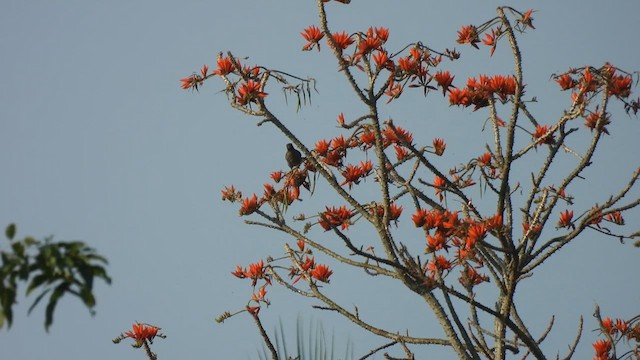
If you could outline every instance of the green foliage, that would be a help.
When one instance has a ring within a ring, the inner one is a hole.
[[[107,284],[111,284],[111,279],[108,275],[104,266],[109,262],[82,241],[54,242],[50,236],[42,241],[29,237],[15,241],[16,227],[13,223],[6,227],[5,234],[11,244],[7,250],[0,248],[0,330],[6,323],[9,328],[13,320],[13,306],[16,302],[18,282],[27,283],[26,296],[31,295],[36,290],[40,291],[29,308],[28,313],[32,312],[42,299],[49,295],[45,313],[44,327],[48,331],[53,322],[53,314],[59,300],[66,294],[70,294],[79,298],[93,315],[96,302],[93,292],[94,278],[102,278]]]
[[[309,322],[309,331],[305,339],[304,326],[302,318],[298,316],[296,327],[296,356],[290,356],[285,340],[285,333],[282,321],[280,319],[279,326],[274,332],[274,339],[279,359],[288,360],[331,360],[336,359],[335,351],[335,339],[333,333],[328,341],[323,327],[321,323]],[[348,339],[343,356],[336,358],[338,359],[353,359],[353,347],[351,341]],[[262,353],[258,353],[259,359],[264,360],[271,358],[263,345]]]

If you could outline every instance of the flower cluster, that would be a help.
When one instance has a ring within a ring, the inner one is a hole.
[[[343,186],[347,183],[350,190],[353,184],[359,184],[361,178],[368,176],[372,170],[372,164],[370,160],[365,161],[367,162],[360,162],[360,165],[348,165],[342,173],[345,179],[340,185]]]
[[[148,344],[152,344],[155,337],[165,338],[166,336],[160,333],[159,332],[160,328],[155,326],[137,322],[132,325],[132,330],[125,332],[121,334],[113,340],[114,343],[118,343],[123,340],[127,338],[131,338],[136,342],[132,346],[138,348],[144,346],[148,349]],[[150,354],[154,355],[153,353]]]
[[[615,321],[608,317],[605,318],[600,320],[600,329],[601,334],[605,335],[605,339],[598,340],[592,344],[595,352],[594,360],[608,360],[612,358],[612,354],[615,353],[615,347],[624,339],[628,345],[635,343],[636,352],[640,343],[640,317],[636,317],[630,320],[616,319]]]
[[[585,126],[593,130],[602,130],[602,132],[608,134],[605,125],[609,124],[609,116],[596,108],[595,111],[587,112],[586,107],[594,96],[605,91],[608,97],[615,97],[624,103],[624,107],[627,112],[633,111],[635,115],[640,108],[640,99],[629,101],[633,80],[632,75],[617,68],[606,62],[602,67],[598,69],[587,66],[579,68],[571,69],[564,73],[553,77],[563,91],[567,90],[571,90],[571,97],[574,105],[582,111],[582,116],[586,119]]]
[[[504,33],[502,26],[502,20],[496,17],[480,26],[480,28],[473,25],[467,25],[462,27],[457,33],[458,37],[456,41],[460,44],[468,44],[477,49],[479,49],[477,44],[480,43],[480,38],[481,34],[484,34],[484,39],[482,39],[482,43],[487,46],[491,47],[490,56],[494,54],[498,42]],[[522,13],[510,7],[504,7],[517,16],[515,29],[523,33],[527,28],[536,29],[533,25],[533,19],[531,16],[534,10],[530,9]],[[493,28],[495,24],[499,24]]]
[[[401,96],[405,87],[422,88],[425,94],[430,90],[434,90],[441,86],[444,95],[451,88],[454,77],[447,71],[438,71],[435,75],[430,72],[430,68],[438,66],[444,56],[452,60],[458,59],[459,55],[456,51],[447,50],[442,54],[419,44],[408,49],[408,54],[390,54],[384,47],[389,38],[389,29],[382,27],[370,27],[367,31],[349,35],[345,32],[336,32],[327,37],[326,41],[330,47],[337,49],[340,54],[348,53],[351,55],[343,55],[343,66],[353,67],[361,71],[366,72],[369,76],[377,78],[382,71],[388,71],[388,77],[383,90],[385,95],[389,96],[388,103]],[[320,49],[320,41],[326,36],[317,27],[312,25],[305,29],[300,35],[308,42],[303,46],[303,50]],[[436,84],[431,84],[434,79]]]
[[[187,89],[198,90],[204,83],[208,79],[213,76],[221,76],[227,84],[227,92],[234,103],[240,106],[247,106],[253,103],[258,103],[268,95],[264,90],[264,83],[260,81],[264,75],[260,67],[256,66],[250,67],[242,65],[239,60],[229,57],[224,57],[220,54],[217,60],[217,68],[210,73],[207,64],[203,65],[199,74],[194,73],[191,76],[180,79],[182,89]],[[235,75],[238,79],[232,79],[231,75]]]
[[[388,223],[393,222],[397,225],[398,220],[403,211],[403,207],[392,202],[389,206],[389,210]],[[370,208],[370,213],[381,218],[384,217],[385,209],[382,205],[383,204],[379,204],[373,203]]]
[[[497,96],[503,103],[516,94],[517,82],[513,76],[496,75],[492,77],[481,75],[477,78],[468,78],[466,87],[462,88],[456,88],[450,91],[449,98],[450,105],[457,105],[467,107],[473,105],[475,106],[474,111],[489,105],[489,100]]]
[[[329,277],[334,273],[327,265],[320,264],[316,264],[314,257],[305,256],[304,260],[299,261],[299,266],[291,266],[289,274],[290,278],[294,278],[293,285],[301,279],[309,276],[314,279],[321,282],[330,283]]]
[[[425,230],[427,246],[425,252],[433,255],[432,260],[428,262],[424,269],[428,277],[434,280],[445,277],[455,266],[460,266],[462,270],[458,279],[461,284],[466,287],[472,287],[489,280],[487,276],[479,274],[477,270],[483,267],[483,262],[477,251],[476,246],[493,230],[499,231],[502,227],[502,217],[499,215],[480,221],[473,220],[469,218],[461,220],[456,212],[451,212],[447,210],[434,210],[418,209],[412,216],[414,225]],[[438,252],[444,250],[447,254],[452,246],[456,249],[454,259],[450,259]]]
[[[350,221],[354,214],[352,210],[348,209],[345,205],[340,207],[326,207],[326,210],[319,215],[320,218],[318,222],[322,228],[326,231],[330,230],[335,227],[340,227],[341,230],[347,230],[352,221]]]

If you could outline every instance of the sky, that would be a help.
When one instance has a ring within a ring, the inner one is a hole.
[[[321,52],[301,52],[303,29],[318,22],[314,0],[238,1],[28,1],[4,0],[0,2],[0,164],[0,225],[18,224],[18,236],[53,237],[58,240],[82,240],[108,258],[113,285],[96,284],[97,312],[93,318],[78,300],[65,297],[59,304],[49,334],[43,329],[44,307],[26,315],[31,299],[21,298],[14,310],[14,325],[0,331],[0,347],[6,359],[143,359],[145,354],[126,345],[113,345],[110,341],[137,321],[158,325],[169,338],[153,342],[159,358],[201,358],[256,359],[262,343],[249,316],[238,316],[218,325],[213,319],[223,312],[242,308],[251,292],[250,285],[229,275],[235,266],[282,254],[285,236],[243,224],[235,206],[221,202],[220,189],[232,184],[247,194],[261,193],[270,172],[284,168],[285,136],[230,108],[219,80],[208,81],[199,93],[181,90],[179,81],[206,64],[214,69],[217,52],[230,50],[247,61],[319,80],[311,104],[298,111],[275,88],[269,94],[269,105],[306,144],[341,134],[334,123],[340,112],[353,119],[364,111],[352,94],[324,45]],[[576,358],[591,357],[596,325],[591,315],[596,304],[613,317],[627,318],[637,314],[640,292],[636,282],[638,249],[589,231],[537,271],[520,289],[521,311],[534,332],[541,333],[552,314],[557,324],[543,348],[551,355],[565,352],[574,335],[580,315],[585,317],[585,331]],[[529,106],[536,116],[551,125],[561,115],[570,95],[560,92],[549,76],[587,64],[600,66],[607,61],[629,71],[639,70],[640,51],[636,46],[640,3],[635,1],[519,1],[518,10],[534,9],[534,29],[520,37],[527,94],[539,100]],[[493,17],[498,1],[427,2],[410,0],[399,2],[353,0],[351,4],[327,3],[330,26],[337,31],[355,32],[376,25],[390,28],[389,50],[397,50],[417,40],[435,49],[458,48],[464,57],[458,62],[442,65],[456,74],[454,85],[469,75],[513,73],[507,45],[501,42],[494,56],[455,44],[456,32],[462,25],[479,24]],[[396,124],[412,130],[417,142],[428,143],[435,137],[444,137],[448,151],[439,163],[447,169],[483,152],[487,135],[479,132],[487,113],[448,107],[447,101],[434,92],[425,98],[415,92],[382,109]],[[379,325],[427,336],[439,334],[439,327],[426,307],[397,284],[366,277],[322,259],[336,269],[330,284],[324,288],[346,304],[355,304]],[[639,119],[625,115],[618,103],[612,105],[613,123],[595,161],[572,191],[583,208],[605,200],[638,166]],[[366,334],[335,315],[311,309],[314,303],[277,288],[268,289],[272,305],[260,313],[269,332],[282,321],[286,333],[294,336],[298,316],[303,320],[305,332],[321,323],[326,333],[335,335],[337,354],[351,342],[356,359],[385,341]],[[316,197],[297,205],[299,210],[321,208],[333,195],[319,183]],[[420,359],[439,354],[440,358],[453,358],[453,354],[438,348],[415,349]],[[627,223],[638,223],[639,211],[626,214]],[[411,227],[408,212],[400,220],[401,227]],[[526,179],[530,171],[526,162],[519,175]],[[636,186],[628,196],[636,199],[640,194]]]

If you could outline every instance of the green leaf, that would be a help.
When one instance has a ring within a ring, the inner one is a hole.
[[[0,293],[0,305],[2,312],[3,317],[6,319],[7,325],[9,327],[11,327],[13,315],[12,310],[12,306],[15,302],[15,297],[16,295],[14,287],[9,287],[3,289],[2,293]]]
[[[112,280],[107,274],[105,269],[103,268],[105,267],[94,265],[96,266],[92,266],[93,273],[95,277],[98,277],[103,279],[107,284],[111,284]]]
[[[5,319],[4,312],[5,311],[1,311],[3,309],[0,309],[0,330],[1,329],[3,328]]]
[[[42,299],[45,295],[51,291],[51,288],[45,290],[37,297],[29,308],[28,310],[28,314],[30,314],[37,305]]]
[[[24,258],[25,254],[25,247],[23,243],[21,242],[16,242],[11,245],[11,246],[15,254],[21,258]]]
[[[5,234],[8,239],[11,240],[13,239],[16,233],[16,226],[13,222],[6,227]],[[0,327],[1,329],[1,325]]]
[[[68,289],[69,283],[64,282],[57,286],[52,293],[49,299],[45,312],[45,329],[48,333],[48,331],[53,322],[53,314],[58,301],[64,294]]]
[[[35,276],[30,283],[26,291],[26,296],[30,295],[30,294],[33,290],[41,285],[51,278],[45,274],[40,274],[36,276]]]
[[[22,241],[28,246],[40,244],[38,243],[40,242],[32,237],[27,237]]]
[[[81,290],[80,294],[82,299],[84,303],[90,310],[95,306],[96,302],[95,298],[92,292],[89,288],[83,287]]]

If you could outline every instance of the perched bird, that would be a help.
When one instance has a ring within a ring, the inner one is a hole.
[[[290,142],[286,146],[287,150],[285,154],[285,159],[288,165],[292,169],[297,167],[303,162],[303,158],[300,152],[297,149],[296,150]],[[308,190],[310,189],[310,185],[307,179],[307,171],[294,171],[295,178],[294,179],[295,186],[304,186]]]
[[[297,149],[296,150],[290,142],[286,146],[287,150],[285,154],[285,159],[289,167],[292,168],[299,166],[302,162],[303,159],[301,154]]]

